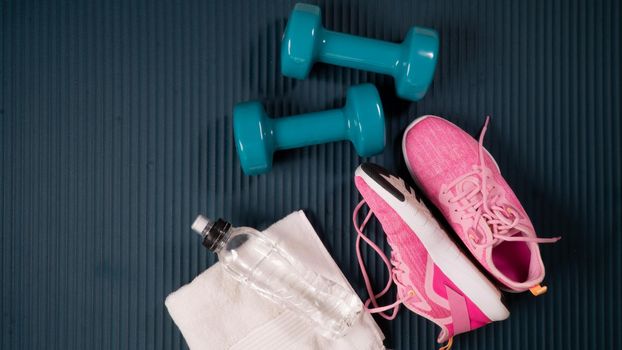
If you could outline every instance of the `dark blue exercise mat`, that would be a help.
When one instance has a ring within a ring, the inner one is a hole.
[[[400,41],[412,24],[437,28],[441,39],[439,64],[432,88],[418,104],[397,99],[391,77],[318,64],[306,81],[296,81],[279,75],[280,39],[293,1],[72,1],[7,0],[0,2],[1,59],[0,142],[0,235],[0,349],[179,349],[187,346],[165,309],[164,298],[215,262],[189,227],[197,212],[230,219],[234,224],[264,227],[297,209],[306,209],[326,246],[363,299],[366,295],[355,258],[351,211],[359,198],[352,181],[353,171],[361,161],[350,144],[342,142],[277,153],[272,171],[260,176],[243,176],[232,139],[232,106],[241,100],[262,99],[270,115],[278,116],[341,107],[348,86],[365,82],[377,84],[386,110],[388,144],[383,154],[370,159],[407,177],[400,146],[402,131],[413,118],[425,114],[442,115],[476,135],[488,114],[493,118],[485,143],[523,203],[541,236],[563,235],[558,244],[541,246],[550,291],[545,296],[507,295],[511,318],[456,338],[455,349],[591,349],[616,347],[621,326],[622,212],[620,1],[601,1],[320,1],[326,28],[385,40]],[[387,337],[386,346],[397,349],[432,349],[438,330],[433,324],[403,309],[394,322],[379,321]],[[376,255],[366,249],[365,256],[377,287],[388,277]],[[370,236],[388,250],[381,232]]]

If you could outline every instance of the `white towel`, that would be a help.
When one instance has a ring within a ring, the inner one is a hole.
[[[171,316],[181,331],[190,349],[238,350],[251,349],[255,350],[294,349],[300,350],[331,349],[343,350],[347,349],[366,350],[384,349],[383,342],[384,336],[371,316],[366,312],[344,337],[336,340],[327,339],[315,333],[311,324],[277,305],[265,299],[228,276],[218,262],[197,277],[191,282],[168,296],[165,303]],[[317,272],[345,286],[351,287],[342,273],[321,242],[315,231],[302,211],[296,211],[273,225],[265,232],[294,257]]]

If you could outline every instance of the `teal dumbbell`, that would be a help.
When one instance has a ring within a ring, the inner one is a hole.
[[[299,3],[294,8],[288,20],[281,46],[281,71],[284,76],[300,79],[306,79],[315,61],[390,75],[395,78],[397,95],[405,99],[416,101],[424,96],[432,80],[436,64],[439,43],[438,34],[435,30],[419,27],[412,27],[408,32],[404,41],[400,44],[361,37],[330,31],[322,27],[320,10],[317,6]]]
[[[233,116],[234,137],[238,154],[243,171],[249,176],[266,172],[271,169],[274,151],[342,140],[350,140],[360,156],[367,157],[381,152],[385,145],[385,129],[384,114],[380,98],[377,89],[371,84],[363,84],[349,87],[344,108],[273,119],[268,117],[260,102],[254,101],[239,103],[234,107]]]

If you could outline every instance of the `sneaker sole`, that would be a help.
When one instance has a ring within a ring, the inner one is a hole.
[[[417,208],[408,204],[406,200],[401,200],[380,184],[379,184],[360,167],[355,171],[355,176],[359,177],[392,208],[417,236],[438,268],[492,321],[497,321],[505,319],[509,316],[509,312],[501,300],[501,292],[489,281],[483,275],[464,255],[435,220],[431,223],[427,220],[422,224],[417,223],[412,214],[419,215]]]

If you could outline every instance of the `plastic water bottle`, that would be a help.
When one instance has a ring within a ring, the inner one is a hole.
[[[191,227],[203,237],[203,245],[216,254],[224,267],[235,279],[257,291],[261,295],[305,318],[315,323],[320,334],[333,339],[343,336],[357,320],[362,310],[362,303],[355,293],[305,267],[280,248],[277,243],[253,228],[243,227],[236,228],[220,218],[215,222],[199,215]]]

